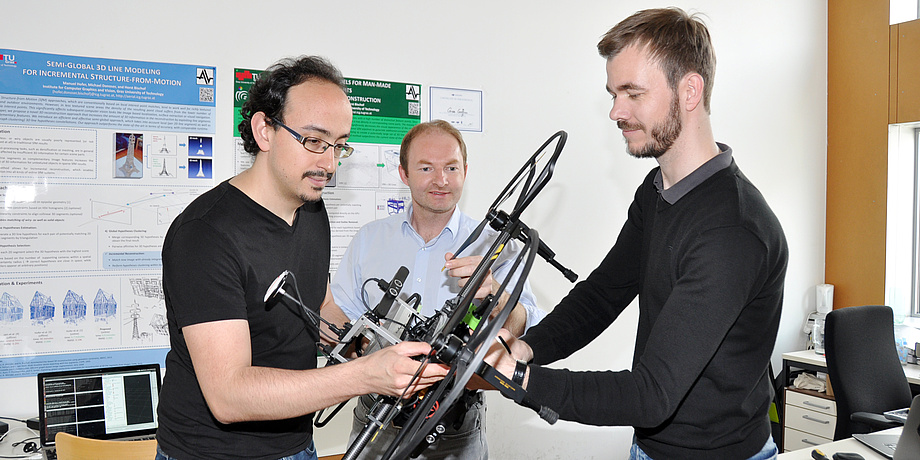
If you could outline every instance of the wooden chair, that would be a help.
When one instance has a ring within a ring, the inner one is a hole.
[[[131,460],[153,460],[156,455],[156,448],[157,444],[156,439],[135,441],[119,441],[88,439],[62,432],[55,434],[55,443],[58,460],[91,460],[108,459]]]

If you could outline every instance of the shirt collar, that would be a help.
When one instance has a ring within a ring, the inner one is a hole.
[[[663,189],[663,180],[660,168],[654,177],[654,184],[661,197],[669,204],[674,204],[680,199],[703,182],[711,177],[717,172],[730,166],[732,162],[732,151],[730,147],[724,144],[717,143],[720,153],[702,165],[668,189]]]
[[[440,232],[439,236],[432,239],[429,243],[429,245],[433,244],[439,240],[447,231],[451,239],[455,238],[458,234],[460,230],[461,216],[458,206],[456,206],[446,227]],[[414,208],[413,204],[411,202],[407,207],[405,212],[401,214],[404,219],[401,224],[404,234],[409,234],[414,235],[421,240],[421,237],[411,224],[411,218]]]

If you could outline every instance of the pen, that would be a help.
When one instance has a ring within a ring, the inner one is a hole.
[[[500,342],[510,355],[512,354],[511,350],[509,346],[505,340],[500,336],[496,336],[497,340]]]

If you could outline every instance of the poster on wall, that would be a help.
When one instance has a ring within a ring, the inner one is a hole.
[[[332,252],[330,271],[334,273],[351,239],[361,226],[371,221],[404,211],[410,200],[409,188],[401,182],[398,171],[400,143],[406,132],[421,121],[421,84],[350,78],[345,78],[345,90],[353,110],[353,120],[349,144],[356,149],[348,158],[339,160],[335,175],[322,195],[330,218]],[[234,127],[235,162],[237,173],[251,166],[251,156],[243,149],[238,127],[241,120],[240,109],[248,97],[249,89],[263,71],[251,69],[234,69]]]
[[[168,226],[190,201],[213,186],[216,67],[70,56],[0,49],[0,342],[0,378],[31,376],[38,372],[70,368],[114,366],[142,362],[163,362],[168,342],[161,278],[160,249]]]

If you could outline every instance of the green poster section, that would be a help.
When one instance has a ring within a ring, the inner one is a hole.
[[[414,126],[419,123],[419,119],[395,118],[371,116],[355,115],[353,120],[352,129],[352,134],[349,140],[350,143],[388,144],[399,145],[407,132]]]
[[[355,143],[384,144],[399,145],[407,131],[420,122],[420,84],[346,78],[346,93],[352,106],[354,114],[350,142]],[[234,69],[234,112],[233,131],[235,137],[239,137],[238,125],[242,120],[240,109],[248,97],[249,88],[258,80],[261,70],[247,69]]]
[[[234,137],[240,137],[238,126],[242,119],[240,112],[241,107],[248,98],[248,91],[258,78],[258,75],[263,71],[250,69],[234,69],[234,111],[233,132]]]

